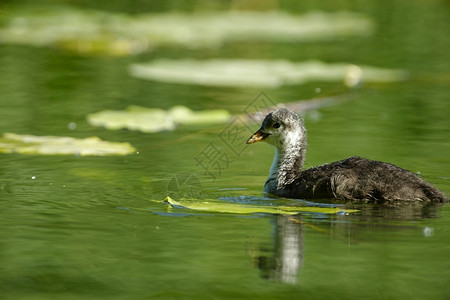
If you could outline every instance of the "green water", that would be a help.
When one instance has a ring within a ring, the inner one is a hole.
[[[420,174],[448,195],[450,191],[450,112],[449,91],[450,49],[448,20],[449,6],[445,1],[369,1],[353,6],[345,1],[296,4],[280,0],[279,8],[296,13],[317,9],[327,11],[343,9],[365,13],[375,21],[377,29],[373,36],[314,43],[233,42],[216,49],[165,48],[132,57],[82,56],[58,49],[0,44],[0,132],[81,137],[97,136],[110,141],[128,141],[138,149],[138,154],[121,157],[91,157],[0,154],[0,299],[240,299],[448,299],[450,292],[450,206],[387,208],[372,206],[357,207],[362,211],[349,215],[302,214],[294,217],[202,213],[176,208],[169,209],[160,201],[173,191],[168,187],[170,181],[188,174],[199,180],[192,189],[181,187],[179,193],[194,193],[199,200],[217,199],[239,203],[277,201],[263,198],[262,189],[273,155],[273,148],[262,143],[239,149],[238,155],[228,148],[221,136],[227,125],[182,127],[175,131],[150,134],[128,131],[111,131],[90,126],[86,121],[87,114],[105,109],[122,109],[131,104],[165,109],[181,103],[195,110],[221,108],[241,114],[262,90],[254,88],[220,88],[156,83],[131,78],[126,71],[129,64],[156,58],[214,57],[304,60],[317,59],[329,62],[345,62],[408,70],[411,75],[407,82],[384,84],[367,84],[350,92],[340,83],[314,83],[263,90],[275,103],[337,95],[346,101],[305,114],[309,142],[306,166],[313,166],[355,155],[391,162]],[[179,3],[173,1],[158,5],[95,1],[96,9],[130,12],[172,9]],[[212,145],[220,146],[231,158],[219,169],[212,169],[214,177],[208,176],[196,160]],[[284,250],[290,250],[299,265],[293,271],[277,272]],[[182,2],[185,10],[198,9],[202,3]],[[70,1],[84,8],[92,8],[88,1]],[[249,132],[258,128],[258,124],[248,124]]]

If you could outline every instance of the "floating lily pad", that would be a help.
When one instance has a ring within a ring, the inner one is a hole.
[[[170,197],[166,197],[163,202],[175,207],[191,209],[198,211],[217,212],[221,213],[244,214],[260,213],[277,214],[295,214],[303,212],[308,212],[332,214],[343,213],[350,213],[355,212],[358,210],[344,209],[337,207],[320,207],[298,206],[277,206],[255,205],[248,205],[222,202],[217,200],[209,200],[207,201],[187,199],[180,199],[176,201]]]
[[[130,74],[134,77],[156,81],[164,82],[213,86],[222,86],[239,87],[243,86],[276,87],[288,84],[302,84],[311,81],[343,82],[351,87],[362,81],[371,82],[388,82],[405,80],[407,76],[407,71],[386,69],[368,66],[357,66],[345,63],[326,63],[319,61],[292,62],[284,60],[253,60],[231,59],[196,60],[187,59],[183,60],[176,60],[160,59],[148,63],[132,64],[129,69]]]
[[[327,13],[323,12],[316,12],[303,15],[293,15],[277,11],[269,12],[238,12],[178,13],[167,13],[130,15],[78,9],[69,7],[63,8],[39,7],[29,8],[19,7],[2,12],[2,28],[0,28],[0,42],[5,43],[22,44],[36,46],[51,46],[63,48],[85,54],[131,55],[148,51],[155,47],[161,46],[180,45],[192,48],[221,46],[225,41],[242,40],[257,40],[289,42],[331,40],[342,37],[370,35],[373,31],[373,22],[367,17],[361,14],[346,12]]]
[[[161,109],[153,108],[140,108],[133,106],[134,107],[129,107],[124,111],[105,110],[95,113],[89,114],[87,118],[90,125],[97,126],[101,126],[111,130],[125,129],[134,130],[139,130],[143,132],[156,132],[168,130],[173,130],[175,126],[174,122],[168,116],[167,112]]]
[[[40,154],[45,155],[69,155],[73,154],[83,156],[97,156],[120,155],[125,155],[135,153],[136,149],[128,143],[121,143],[104,141],[97,137],[92,137],[80,139],[69,137],[46,136],[23,135],[12,133],[4,133],[0,140],[0,153]]]
[[[156,108],[148,108],[137,106],[129,106],[123,111],[106,110],[91,114],[87,118],[89,123],[94,126],[102,126],[108,129],[114,130],[121,129],[138,130],[144,132],[154,132],[174,130],[177,125],[185,125],[215,123],[222,123],[227,122],[230,118],[230,114],[225,110],[208,110],[195,112],[184,106],[175,106],[167,111]]]

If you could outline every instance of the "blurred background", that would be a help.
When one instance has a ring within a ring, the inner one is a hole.
[[[346,218],[317,214],[303,215],[300,222],[307,225],[293,230],[299,238],[302,266],[285,285],[272,282],[273,265],[260,263],[262,256],[278,256],[277,248],[288,231],[285,222],[270,215],[253,215],[243,218],[228,214],[201,214],[184,210],[168,211],[161,202],[167,195],[185,196],[186,192],[200,200],[212,199],[235,203],[267,202],[261,193],[274,152],[268,145],[243,146],[248,136],[260,126],[250,113],[281,103],[296,108],[304,116],[308,134],[307,167],[358,155],[395,164],[417,173],[448,195],[450,191],[450,113],[449,90],[450,75],[449,2],[444,0],[342,1],[237,0],[231,1],[119,1],[45,0],[39,1],[1,0],[0,5],[0,135],[0,155],[1,249],[0,290],[6,299],[133,298],[296,298],[412,298],[443,299],[448,295],[450,210],[447,205],[434,209],[359,207],[362,212]],[[132,147],[127,155],[103,156],[96,152],[91,156],[80,155],[81,149],[64,156],[52,145],[48,156],[40,150],[24,150],[22,142],[11,141],[6,134],[84,138],[93,136]]]

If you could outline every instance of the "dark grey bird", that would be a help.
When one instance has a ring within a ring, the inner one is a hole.
[[[247,144],[263,141],[275,146],[275,154],[268,178],[265,183],[264,192],[287,198],[314,199],[332,199],[379,203],[393,203],[409,201],[430,202],[447,202],[448,198],[441,192],[411,172],[389,163],[371,160],[355,156],[339,161],[303,170],[307,142],[306,137],[306,132],[302,118],[295,112],[286,108],[279,108],[266,116],[260,128],[247,140]]]

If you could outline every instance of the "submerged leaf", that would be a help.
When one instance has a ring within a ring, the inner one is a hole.
[[[54,155],[68,155],[72,154],[84,156],[97,156],[120,155],[125,155],[135,153],[136,149],[128,143],[121,143],[104,141],[97,137],[92,137],[81,139],[70,137],[46,136],[23,135],[12,133],[4,133],[0,140],[0,153],[7,153],[33,154]]]
[[[303,84],[309,81],[320,81],[343,82],[351,87],[363,81],[372,82],[388,82],[405,80],[407,76],[406,71],[386,69],[368,66],[359,66],[343,63],[326,63],[319,61],[292,62],[284,60],[254,60],[232,59],[194,60],[189,59],[181,60],[174,60],[163,59],[141,64],[132,64],[129,69],[130,74],[135,77],[154,81],[211,86],[226,86],[237,87],[246,86],[277,87],[287,84]]]
[[[356,212],[358,210],[344,209],[337,207],[321,207],[299,206],[277,206],[255,205],[248,205],[233,203],[228,203],[215,200],[201,201],[197,201],[190,199],[189,200],[183,199],[176,201],[167,196],[163,202],[175,207],[186,208],[194,210],[202,211],[226,213],[239,214],[265,213],[272,214],[296,214],[302,212],[327,213],[327,214],[348,213]]]
[[[190,14],[186,13],[169,13],[130,15],[78,9],[69,7],[63,8],[41,8],[27,9],[20,7],[16,10],[12,10],[3,13],[4,18],[0,30],[0,41],[6,43],[23,44],[37,46],[55,46],[86,54],[130,55],[144,52],[161,45],[183,45],[191,48],[208,47],[217,47],[228,41],[239,40],[257,40],[293,42],[304,41],[331,40],[342,37],[370,35],[374,30],[373,22],[367,17],[359,13],[339,12],[334,13],[316,12],[298,16],[278,11],[266,12],[214,12]]]
[[[206,123],[224,123],[230,119],[230,114],[225,110],[208,110],[195,112],[184,106],[175,106],[167,111],[155,108],[148,108],[137,106],[128,106],[125,111],[114,111],[110,110],[102,111],[88,115],[87,119],[90,124],[94,126],[101,126],[112,130],[123,129],[138,130],[144,132],[154,132],[175,130],[176,125],[204,124]]]

